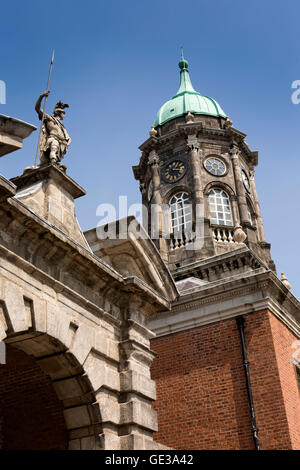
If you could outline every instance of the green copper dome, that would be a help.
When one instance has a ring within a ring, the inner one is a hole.
[[[194,90],[190,78],[188,68],[188,62],[184,59],[182,54],[181,61],[179,62],[180,74],[180,85],[177,94],[170,100],[165,103],[159,110],[154,123],[154,127],[161,125],[172,119],[176,118],[190,112],[194,114],[201,114],[226,118],[226,115],[217,102],[213,99],[202,95]]]

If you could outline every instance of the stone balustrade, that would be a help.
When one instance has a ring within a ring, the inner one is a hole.
[[[193,232],[177,232],[179,233],[171,234],[171,237],[169,241],[170,245],[170,249],[173,250],[180,248],[192,243],[195,239],[195,233]]]
[[[213,237],[214,241],[218,242],[227,243],[236,243],[234,239],[233,234],[234,230],[231,228],[213,228],[212,233],[213,231]]]

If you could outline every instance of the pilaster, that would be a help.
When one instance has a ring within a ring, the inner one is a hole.
[[[156,398],[156,390],[155,383],[150,376],[150,367],[156,355],[150,349],[150,341],[155,335],[143,324],[147,313],[147,305],[132,295],[128,307],[127,317],[122,326],[122,340],[120,343],[121,363],[120,382],[121,398],[120,409],[120,443],[121,449],[134,449],[145,448],[145,440],[150,449],[153,441],[153,432],[157,431],[157,419],[156,412],[152,407],[152,403]]]
[[[249,221],[246,198],[244,189],[243,184],[239,158],[240,152],[237,147],[233,147],[230,153],[232,162],[236,188],[238,207],[240,215],[241,224]]]
[[[187,140],[187,145],[190,150],[190,159],[192,168],[194,191],[194,199],[195,205],[199,204],[203,204],[203,189],[201,183],[200,167],[199,160],[199,143],[196,135],[188,135]]]
[[[254,175],[254,169],[249,172],[249,173],[251,189],[253,196],[253,197],[255,208],[257,225],[259,242],[260,241],[265,243],[265,237],[262,219],[259,202],[258,199],[255,182]]]
[[[158,248],[164,261],[167,261],[168,255],[168,250],[167,243],[165,237],[169,232],[169,227],[166,227],[168,220],[164,219],[165,215],[163,208],[163,202],[160,190],[161,181],[160,177],[159,166],[159,157],[156,151],[152,150],[149,155],[148,162],[151,168],[153,191],[152,202],[148,208],[149,211],[151,211],[151,237]]]

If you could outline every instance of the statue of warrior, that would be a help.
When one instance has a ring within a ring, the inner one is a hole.
[[[48,163],[59,163],[66,153],[67,149],[71,142],[71,139],[66,130],[62,122],[65,115],[65,108],[69,108],[69,104],[65,104],[60,101],[56,104],[52,116],[45,113],[41,110],[41,103],[43,98],[48,96],[50,92],[48,90],[41,94],[36,103],[35,108],[40,120],[42,120],[42,129],[40,141],[40,164],[42,165]]]

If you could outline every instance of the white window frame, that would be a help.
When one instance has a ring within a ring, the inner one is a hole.
[[[208,196],[209,205],[210,213],[210,218],[211,224],[215,225],[228,226],[233,226],[233,220],[232,209],[229,195],[221,188],[215,187],[210,190]]]
[[[171,221],[172,233],[174,234],[183,232],[192,229],[192,204],[188,193],[182,191],[172,196],[169,202],[170,210]]]

